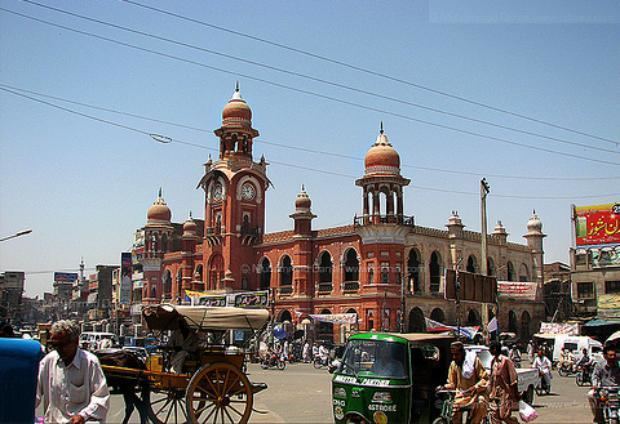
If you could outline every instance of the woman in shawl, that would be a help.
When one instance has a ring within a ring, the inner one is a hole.
[[[499,342],[493,341],[490,346],[490,352],[494,357],[491,363],[490,394],[491,401],[489,406],[490,412],[489,417],[492,424],[509,423],[518,423],[518,420],[512,416],[512,412],[518,409],[519,396],[518,389],[518,379],[516,369],[512,361],[501,353],[501,347]]]

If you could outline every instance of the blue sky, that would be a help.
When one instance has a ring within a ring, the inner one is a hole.
[[[276,187],[267,194],[267,231],[290,229],[294,198],[303,182],[312,198],[316,228],[348,224],[361,208],[361,193],[353,178],[364,173],[361,161],[280,148],[262,141],[362,158],[378,133],[380,120],[401,157],[402,173],[413,181],[405,193],[405,209],[420,225],[443,228],[452,209],[458,211],[469,229],[480,230],[478,196],[447,191],[477,193],[481,174],[492,184],[487,206],[491,230],[500,218],[514,241],[521,242],[531,210],[535,208],[544,223],[546,261],[567,261],[571,241],[570,206],[620,201],[620,156],[620,146],[507,115],[413,87],[154,12],[122,1],[85,2],[37,0],[43,4],[190,44],[398,99],[399,103],[281,73],[103,26],[23,2],[2,0],[1,8],[229,71],[222,72],[115,45],[0,11],[0,84],[209,130],[204,133],[46,99],[65,107],[145,131],[217,149],[217,139],[210,131],[220,126],[221,112],[239,79],[242,94],[254,110],[254,126],[262,135],[255,144],[255,156],[273,161],[268,174]],[[620,4],[616,1],[463,1],[166,2],[139,0],[148,5],[300,49],[431,88],[611,140],[620,140]],[[28,226],[34,233],[0,244],[0,270],[27,270],[26,294],[32,295],[52,290],[52,270],[75,269],[83,255],[87,266],[120,262],[120,252],[130,248],[134,230],[145,224],[145,214],[161,185],[175,221],[184,221],[191,209],[195,217],[203,218],[203,193],[195,189],[210,151],[181,144],[157,144],[144,135],[63,112],[0,90],[0,236],[8,235]],[[422,110],[401,102],[413,103],[601,149],[570,145]],[[550,150],[610,162],[600,163],[524,148],[420,123],[413,118]],[[270,85],[238,74],[243,74],[361,105],[366,109]],[[345,175],[340,177],[274,163],[283,162]],[[439,168],[476,173],[480,176],[439,172],[423,168]],[[535,177],[559,177],[567,180],[544,180]]]

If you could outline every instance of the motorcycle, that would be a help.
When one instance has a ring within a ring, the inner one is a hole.
[[[616,424],[620,423],[620,416],[619,411],[620,407],[619,388],[617,387],[605,387],[596,389],[596,395],[599,405],[602,409],[603,421],[606,424]]]
[[[262,369],[276,368],[279,370],[284,370],[286,367],[286,362],[278,355],[274,353],[272,353],[266,358],[262,361],[260,365]]]
[[[322,360],[320,356],[316,356],[313,361],[313,364],[314,368],[319,369],[323,367],[327,367],[329,364],[329,358],[323,359]]]
[[[576,383],[578,386],[582,386],[591,384],[591,371],[590,367],[586,367],[580,366],[577,371],[577,373],[575,377],[576,379]]]
[[[544,379],[544,374],[543,372],[539,372],[540,378],[540,382],[536,388],[537,395],[541,396],[544,395],[549,395],[551,392],[551,384],[547,382],[545,378]]]
[[[562,363],[558,368],[558,374],[561,376],[566,377],[572,375],[576,373],[576,366],[574,362],[562,362]]]

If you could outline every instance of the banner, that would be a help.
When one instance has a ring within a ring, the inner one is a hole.
[[[68,282],[72,283],[78,280],[78,273],[55,272],[54,273],[54,281],[57,282]]]
[[[591,259],[592,267],[597,268],[601,267],[616,266],[620,266],[620,247],[614,249],[605,248],[601,249],[589,249],[591,253]]]
[[[610,204],[574,207],[574,218],[576,246],[602,245],[611,244],[620,244],[620,203]]]
[[[477,334],[480,329],[480,326],[461,326],[461,327],[445,325],[445,324],[426,318],[425,317],[426,331],[430,333],[436,333],[441,332],[452,331],[466,337],[466,338],[471,339]]]
[[[120,298],[119,303],[122,305],[127,305],[131,303],[132,285],[132,254],[129,252],[121,252],[121,267],[120,290]]]
[[[504,298],[508,298],[524,300],[529,300],[533,301],[536,300],[537,283],[533,282],[520,282],[502,281],[498,281],[497,284],[498,296]]]
[[[357,321],[357,314],[353,313],[345,313],[341,314],[314,314],[308,315],[316,322],[325,322],[335,324],[355,324]]]
[[[575,336],[579,335],[579,323],[555,323],[541,322],[540,327],[539,333],[544,334],[561,334]]]
[[[620,318],[620,295],[616,294],[599,294],[597,301],[597,318],[603,319]]]

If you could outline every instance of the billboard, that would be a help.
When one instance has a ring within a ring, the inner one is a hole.
[[[575,240],[576,246],[585,246],[615,244],[620,244],[620,202],[600,205],[574,207],[574,211],[573,216],[575,228]]]
[[[601,319],[616,319],[620,318],[620,295],[616,294],[599,294],[597,300],[597,317]]]
[[[497,285],[496,277],[485,276],[462,271],[459,271],[458,276],[460,287],[459,300],[473,301],[487,303],[496,303]],[[447,269],[445,275],[446,279],[445,298],[451,300],[456,300],[457,296],[457,285],[456,270]]]
[[[130,252],[121,252],[121,270],[120,293],[120,299],[119,303],[122,305],[127,305],[131,303],[132,281],[132,256]]]
[[[55,272],[54,273],[54,281],[57,282],[68,282],[72,283],[78,280],[78,273]]]

